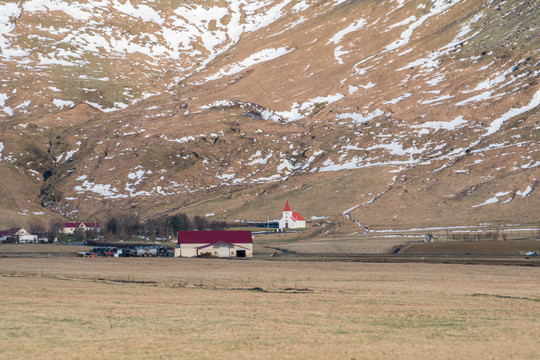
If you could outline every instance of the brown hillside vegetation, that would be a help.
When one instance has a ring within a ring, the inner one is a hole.
[[[0,263],[0,288],[10,290],[0,292],[0,351],[5,358],[18,359],[72,358],[93,359],[136,358],[197,359],[234,357],[240,359],[295,358],[418,359],[495,358],[536,359],[539,349],[537,339],[540,334],[538,326],[540,293],[537,285],[540,267],[524,267],[402,264],[317,263],[184,259],[150,259],[62,258],[58,259],[3,259]]]
[[[57,215],[71,220],[104,219],[115,211],[136,214],[142,219],[181,212],[191,215],[206,215],[218,221],[278,219],[285,199],[308,220],[325,216],[330,223],[327,236],[346,237],[368,227],[436,227],[453,225],[512,224],[537,226],[540,209],[538,186],[540,159],[538,150],[540,90],[539,11],[537,1],[421,0],[407,1],[232,0],[225,2],[107,1],[80,0],[59,6],[7,0],[1,5],[0,64],[0,182],[7,185],[1,190],[0,226],[23,225],[35,216],[47,223]]]

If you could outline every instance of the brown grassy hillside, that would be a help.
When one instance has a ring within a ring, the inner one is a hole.
[[[205,215],[217,220],[276,220],[286,200],[307,219],[325,216],[332,225],[329,234],[342,235],[363,231],[364,227],[420,227],[482,224],[538,224],[538,186],[540,158],[538,152],[540,88],[537,80],[540,69],[537,3],[530,1],[327,1],[280,1],[256,2],[240,0],[213,4],[177,4],[172,8],[161,2],[134,1],[131,9],[114,0],[108,12],[91,1],[47,13],[27,2],[10,7],[13,16],[6,21],[0,71],[4,74],[20,74],[24,82],[7,81],[1,89],[0,141],[3,145],[0,177],[18,179],[25,187],[7,187],[1,225],[17,219],[22,222],[43,205],[44,219],[56,214],[72,219],[104,219],[111,211],[135,212],[143,218],[178,212]],[[25,55],[8,55],[18,49]]]

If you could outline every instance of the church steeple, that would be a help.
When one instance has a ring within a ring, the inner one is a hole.
[[[289,211],[287,212],[292,212],[292,210],[290,206],[288,201],[287,200],[285,208],[283,210],[283,212]]]

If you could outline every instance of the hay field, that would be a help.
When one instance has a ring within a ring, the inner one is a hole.
[[[0,359],[116,359],[120,358],[141,359],[419,359],[536,359],[540,350],[538,339],[540,335],[540,267],[527,267],[408,264],[342,263],[244,260],[196,259],[82,258],[0,258]]]

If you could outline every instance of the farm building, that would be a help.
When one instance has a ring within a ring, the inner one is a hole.
[[[57,232],[62,232],[63,234],[72,235],[78,230],[85,232],[90,231],[94,231],[98,233],[100,232],[100,227],[99,223],[95,222],[69,222],[65,223],[57,223],[56,228]]]
[[[7,242],[11,241],[21,243],[38,243],[38,236],[30,233],[26,230],[22,228],[13,228],[6,231],[0,232],[0,238],[2,242]]]
[[[250,231],[179,231],[178,236],[178,245],[174,256],[189,257],[203,256],[220,257],[253,257],[253,245],[252,236]]]
[[[279,231],[283,231],[285,229],[291,229],[302,228],[306,227],[305,219],[297,212],[293,212],[290,206],[288,200],[285,207],[283,210],[283,214],[281,219],[279,222]]]

